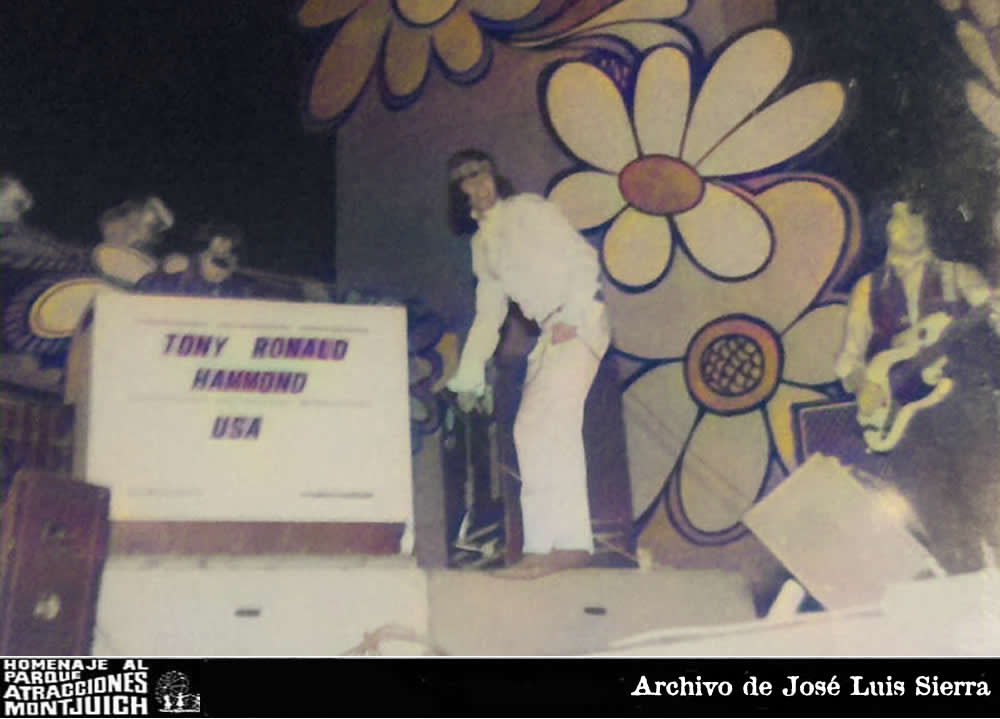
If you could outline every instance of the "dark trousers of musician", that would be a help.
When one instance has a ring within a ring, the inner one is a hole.
[[[987,333],[975,335],[949,355],[948,373],[955,381],[955,387],[945,400],[918,413],[895,448],[886,454],[855,454],[857,466],[893,484],[905,496],[924,529],[929,549],[943,569],[950,574],[979,570],[989,562],[984,542],[1000,561],[1000,425],[998,421],[997,340]]]

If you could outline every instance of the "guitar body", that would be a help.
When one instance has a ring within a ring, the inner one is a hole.
[[[864,440],[871,451],[883,453],[892,450],[904,435],[908,425],[918,412],[941,402],[949,395],[955,384],[950,378],[942,378],[923,397],[903,405],[891,401],[892,410],[882,412],[883,423],[870,423],[863,432]]]
[[[880,387],[887,398],[885,403],[868,414],[858,413],[858,421],[863,429],[864,439],[870,450],[877,452],[891,451],[903,436],[909,423],[917,413],[944,400],[953,389],[954,382],[942,375],[947,356],[941,356],[925,367],[920,355],[940,341],[953,320],[947,313],[936,313],[923,319],[906,332],[900,334],[891,348],[875,355],[867,365],[867,379]]]

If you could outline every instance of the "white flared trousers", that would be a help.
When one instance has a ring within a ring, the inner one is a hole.
[[[585,401],[601,360],[586,343],[578,337],[561,343],[547,347],[535,375],[526,381],[514,426],[514,438],[522,484],[521,501],[525,553],[546,553],[554,549],[594,551],[588,496],[586,462],[582,431]]]

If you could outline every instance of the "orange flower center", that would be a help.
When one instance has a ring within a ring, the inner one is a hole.
[[[710,411],[726,415],[743,413],[760,406],[772,396],[780,379],[783,360],[782,346],[776,333],[766,324],[755,318],[743,316],[730,316],[717,319],[703,327],[695,336],[688,349],[685,364],[685,375],[688,387],[695,401]]]
[[[701,199],[704,191],[704,183],[694,168],[679,159],[664,155],[649,155],[637,159],[628,164],[619,174],[619,186],[623,196],[631,206],[649,214],[662,215],[682,212],[696,206]]]

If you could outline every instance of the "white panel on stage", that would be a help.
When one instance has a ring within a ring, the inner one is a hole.
[[[412,507],[406,314],[403,307],[366,306],[132,295],[109,293],[96,297],[93,323],[83,348],[89,368],[78,401],[78,442],[75,473],[90,482],[110,487],[112,520],[219,521],[411,522]]]
[[[786,567],[806,589],[828,609],[846,609],[879,602],[887,586],[895,582],[906,582],[934,567],[932,557],[911,531],[908,519],[909,508],[904,499],[887,485],[879,491],[866,488],[836,459],[818,453],[813,455],[767,496],[752,507],[744,516],[744,523]]]

